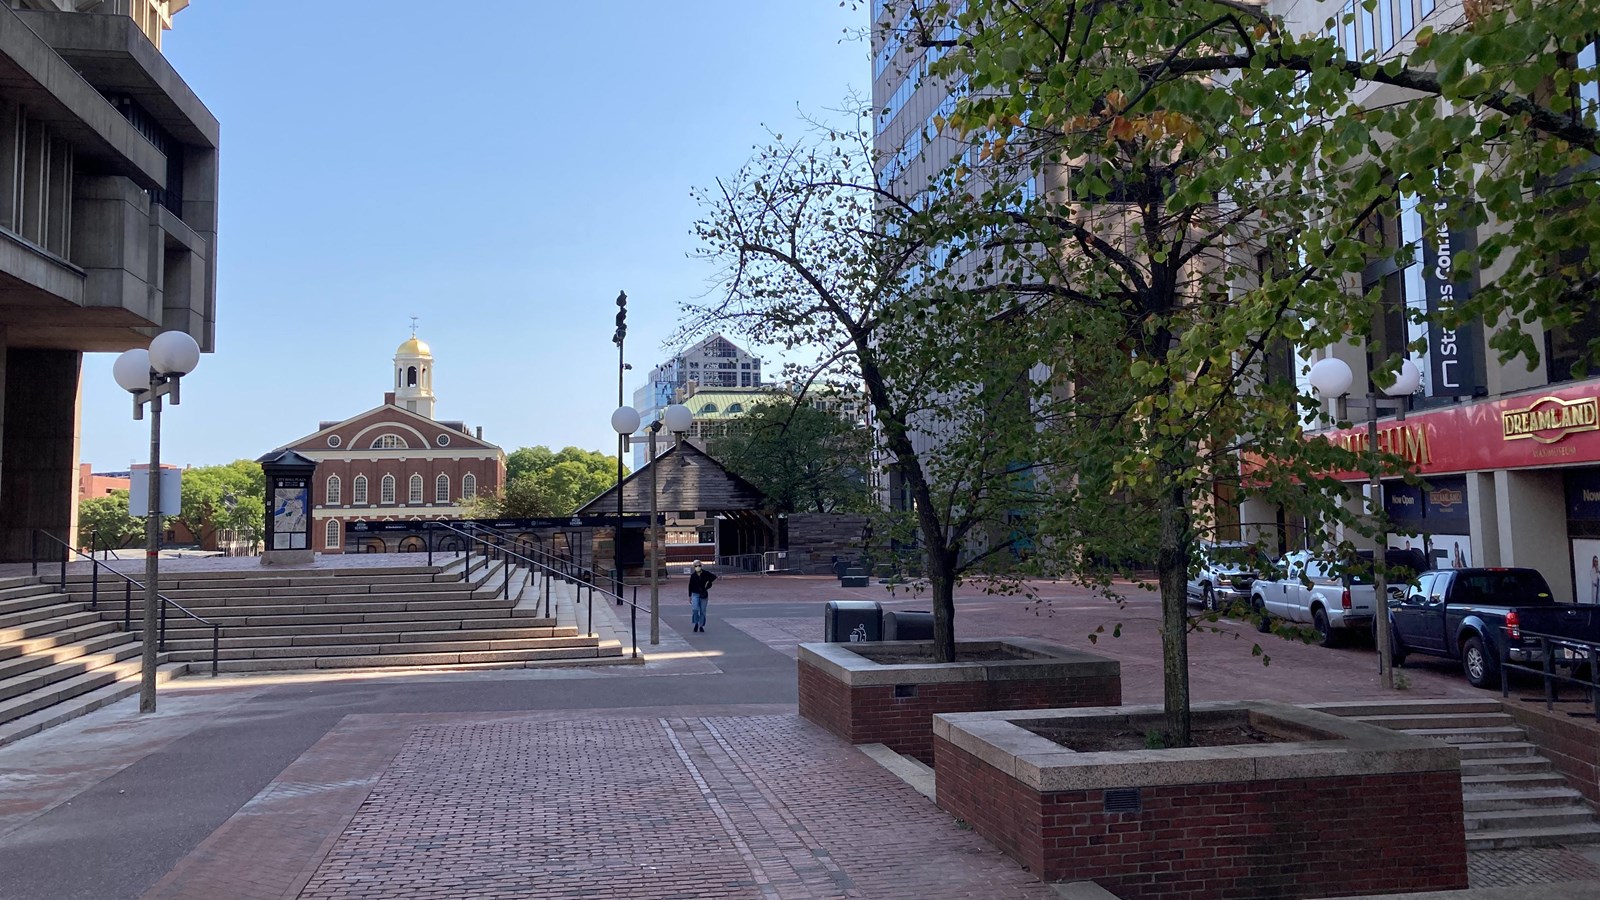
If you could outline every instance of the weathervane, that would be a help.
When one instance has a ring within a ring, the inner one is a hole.
[[[416,335],[418,317],[414,315],[411,318],[411,335],[414,339]]]

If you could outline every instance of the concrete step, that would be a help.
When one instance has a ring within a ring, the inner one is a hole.
[[[57,585],[37,583],[28,578],[29,583],[0,589],[0,611],[6,611],[6,603],[18,600],[24,600],[28,598],[57,592]]]
[[[130,675],[138,676],[141,660],[136,657],[72,676],[46,685],[22,695],[0,701],[0,723],[8,722],[38,711],[52,705],[97,689]]]
[[[138,666],[134,666],[130,676],[58,701],[31,713],[0,724],[0,747],[30,736],[45,729],[72,719],[139,692]],[[183,663],[165,663],[157,669],[157,684],[164,683],[187,672],[188,666]]]
[[[510,603],[499,597],[475,599],[464,591],[453,591],[431,598],[422,594],[396,594],[390,598],[378,594],[354,594],[324,600],[320,597],[238,597],[237,601],[179,601],[178,605],[203,618],[226,617],[250,617],[254,615],[324,615],[328,613],[404,612],[408,610],[461,610]],[[114,611],[122,614],[122,603],[119,598]]]
[[[103,633],[86,636],[81,640],[45,648],[39,648],[26,654],[20,654],[0,662],[0,678],[8,678],[41,668],[75,659],[88,653],[98,653],[132,640],[135,636],[121,631],[111,630]]]
[[[438,561],[436,556],[436,564],[431,567],[424,564],[391,566],[280,570],[262,567],[231,569],[184,570],[172,568],[163,569],[162,582],[211,581],[239,584],[260,579],[363,579],[386,576],[428,576],[444,574],[448,566]],[[88,584],[92,579],[87,567],[68,571],[67,582]],[[117,571],[136,579],[143,577],[143,565],[118,566]],[[121,580],[103,569],[98,569],[98,575],[102,585]],[[56,581],[55,569],[45,576],[41,567],[41,576],[47,581]],[[475,555],[475,570],[480,564]],[[454,566],[459,568],[459,559]]]
[[[416,619],[387,622],[346,621],[309,625],[253,625],[229,627],[223,630],[224,637],[274,637],[280,639],[287,637],[385,632],[394,633],[480,629],[489,630],[556,627],[555,637],[563,634],[553,618],[525,614],[533,611],[510,608],[503,617],[467,617]],[[169,620],[168,640],[205,640],[209,646],[210,628],[178,628]]]
[[[98,622],[101,617],[99,613],[84,611],[80,611],[78,605],[71,605],[71,611],[61,610],[57,615],[5,628],[0,630],[0,643],[26,642],[28,639]]]
[[[1584,825],[1564,828],[1515,828],[1494,832],[1466,833],[1467,850],[1473,851],[1522,847],[1557,846],[1573,844],[1588,844],[1600,842],[1600,825]]]
[[[0,702],[37,690],[65,679],[107,667],[139,655],[141,651],[141,645],[129,639],[103,652],[86,653],[67,661],[47,665],[37,669],[0,680]]]
[[[568,660],[593,662],[607,660],[629,662],[616,647],[575,647],[567,648],[471,651],[467,652],[376,654],[341,656],[311,656],[221,661],[220,671],[232,672],[405,667],[450,667],[480,664],[499,664],[506,665],[540,661]]]
[[[0,578],[0,591],[28,587],[41,584],[45,579],[40,576],[28,575]]]
[[[1542,767],[1537,770],[1513,772],[1491,772],[1480,774],[1468,774],[1474,771],[1463,766],[1461,779],[1464,795],[1480,791],[1487,792],[1549,788],[1565,788],[1567,783],[1563,776],[1555,772],[1550,764],[1541,757]]]
[[[386,631],[382,632],[344,631],[328,634],[277,634],[253,636],[223,636],[218,643],[226,649],[288,646],[312,647],[359,643],[425,643],[446,640],[502,640],[571,637],[576,634],[561,634],[553,620],[536,620],[550,623],[545,625],[487,629],[471,628],[406,632]],[[210,650],[210,638],[188,637],[176,639],[169,635],[166,645],[169,650]]]
[[[1592,818],[1593,812],[1582,806],[1582,795],[1576,791],[1565,787],[1548,788],[1530,787],[1514,787],[1506,790],[1502,784],[1498,790],[1464,790],[1464,808],[1470,814],[1493,811],[1528,810],[1578,806],[1579,810]]]
[[[509,601],[494,601],[493,605],[487,602],[473,608],[437,610],[424,608],[390,612],[335,613],[237,616],[203,615],[209,623],[221,626],[225,630],[241,627],[280,626],[294,628],[311,625],[336,625],[360,623],[420,623],[434,621],[482,620],[491,621],[510,617],[514,608]],[[179,614],[169,611],[167,625],[169,637],[178,631],[191,630],[202,631],[209,635],[210,626],[198,623]],[[142,618],[135,616],[134,627],[138,628]]]
[[[1577,807],[1563,806],[1498,810],[1487,810],[1468,813],[1465,818],[1465,826],[1469,835],[1475,832],[1488,832],[1535,828],[1563,828],[1595,825],[1595,813],[1586,806]]]
[[[52,594],[37,598],[32,605],[0,613],[0,629],[89,609],[89,603],[69,603],[63,596]]]
[[[1421,699],[1416,700],[1368,701],[1349,701],[1309,705],[1308,708],[1330,714],[1351,717],[1394,716],[1412,714],[1433,715],[1499,713],[1504,712],[1498,700],[1488,699]]]
[[[1514,725],[1502,725],[1485,727],[1469,727],[1449,729],[1415,728],[1404,728],[1405,733],[1435,739],[1457,746],[1481,743],[1496,743],[1513,742],[1523,739],[1525,735],[1521,728]]]
[[[1471,761],[1517,758],[1521,759],[1532,758],[1536,759],[1540,758],[1537,746],[1527,741],[1506,741],[1498,742],[1471,743],[1456,745],[1464,767]]]
[[[1497,709],[1497,711],[1433,713],[1429,712],[1397,713],[1354,717],[1358,721],[1403,731],[1426,730],[1430,731],[1510,726],[1514,721],[1508,714]]]
[[[455,580],[381,584],[371,584],[343,579],[339,584],[326,586],[238,587],[222,585],[197,589],[172,586],[163,578],[160,583],[161,594],[183,605],[210,600],[219,603],[246,603],[253,599],[272,598],[305,598],[304,602],[355,601],[370,596],[429,596],[437,593],[466,592],[469,586],[466,582]],[[85,589],[73,589],[69,594],[75,599],[88,601],[92,592]],[[124,594],[120,585],[113,591],[105,587],[98,593],[102,600],[112,594],[119,598]],[[136,595],[142,588],[134,587]]]
[[[218,656],[222,660],[271,659],[308,656],[325,657],[371,655],[394,655],[472,653],[484,651],[592,648],[598,642],[592,637],[572,635],[529,638],[495,638],[478,640],[384,641],[377,639],[366,641],[353,640],[346,644],[312,645],[297,644],[260,647],[221,647]],[[168,651],[175,660],[188,661],[210,660],[211,656],[210,646],[176,649],[169,642]],[[352,640],[363,636],[351,635]]]

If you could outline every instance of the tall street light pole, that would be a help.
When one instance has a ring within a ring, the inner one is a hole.
[[[140,713],[155,711],[159,636],[159,546],[162,512],[161,507],[160,428],[163,397],[170,396],[173,405],[180,404],[180,377],[192,372],[199,362],[200,348],[193,338],[183,332],[167,332],[155,337],[148,350],[140,348],[124,352],[113,364],[113,376],[118,384],[134,396],[134,420],[143,420],[144,405],[148,404],[151,412],[150,455],[147,474],[146,557],[143,610]]]
[[[621,603],[621,581],[622,577],[621,550],[624,516],[622,485],[624,464],[623,457],[628,435],[632,430],[625,433],[618,430],[616,483],[617,517],[613,538],[613,556],[618,602]],[[624,356],[624,347],[626,334],[627,298],[625,291],[620,291],[615,301],[619,311],[616,315],[613,341],[618,350],[618,411],[625,407],[624,392],[624,371],[628,368]],[[633,428],[637,428],[638,422],[635,414]],[[616,417],[614,413],[612,426],[616,427]]]
[[[1403,360],[1394,382],[1382,390],[1386,397],[1380,398],[1376,391],[1369,389],[1364,402],[1367,415],[1368,512],[1377,531],[1374,547],[1374,634],[1379,656],[1381,682],[1384,689],[1392,691],[1395,687],[1388,606],[1388,591],[1386,565],[1388,532],[1382,504],[1381,465],[1377,436],[1377,419],[1381,405],[1391,407],[1403,418],[1406,408],[1406,398],[1420,387],[1420,370],[1410,359]],[[1346,398],[1354,377],[1349,365],[1333,356],[1315,363],[1308,375],[1313,388],[1326,399]]]

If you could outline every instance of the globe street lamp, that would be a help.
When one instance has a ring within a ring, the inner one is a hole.
[[[622,575],[621,552],[624,527],[623,474],[623,454],[627,445],[629,436],[636,432],[640,424],[641,418],[637,411],[632,407],[620,405],[611,415],[611,424],[618,437],[617,478],[616,486],[617,500],[616,507],[617,517],[613,539],[613,563],[616,574],[616,591],[618,604],[622,604]],[[619,386],[619,404],[622,390]]]
[[[134,420],[142,420],[145,404],[149,405],[151,413],[150,454],[147,476],[146,558],[144,589],[140,713],[154,712],[156,706],[159,600],[159,545],[161,522],[160,495],[160,426],[163,397],[170,396],[172,405],[180,404],[180,379],[195,370],[200,358],[200,348],[193,338],[183,331],[164,332],[153,339],[148,349],[136,348],[124,352],[113,363],[113,379],[134,397]]]
[[[650,521],[652,570],[651,575],[651,645],[659,644],[659,590],[662,556],[660,544],[660,527],[658,523],[658,481],[656,467],[657,455],[656,436],[664,425],[679,441],[692,425],[693,419],[691,411],[683,404],[673,404],[666,407],[659,418],[648,427],[649,442],[648,446],[650,479]]]
[[[1368,511],[1377,528],[1374,552],[1375,641],[1378,649],[1382,686],[1388,690],[1394,689],[1392,646],[1388,616],[1388,590],[1385,570],[1387,531],[1382,508],[1379,452],[1377,438],[1377,417],[1381,406],[1395,409],[1403,419],[1407,404],[1406,398],[1420,388],[1421,371],[1410,359],[1404,359],[1393,383],[1383,389],[1384,398],[1369,388],[1365,400],[1367,416],[1367,448],[1369,483]],[[1342,360],[1330,356],[1314,364],[1309,371],[1309,380],[1313,388],[1326,400],[1346,398],[1353,381],[1352,369]]]

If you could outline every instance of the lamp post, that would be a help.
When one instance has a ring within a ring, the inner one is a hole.
[[[623,478],[623,458],[627,434],[633,433],[618,430],[617,456],[617,520],[613,537],[613,558],[619,604],[621,595],[621,577],[620,550],[623,527],[623,499],[621,485]],[[624,371],[628,368],[624,358],[624,349],[626,333],[627,297],[625,291],[620,291],[615,302],[618,308],[613,339],[618,349],[618,412],[625,408],[624,391]],[[635,429],[639,426],[636,412],[632,423]],[[612,426],[616,429],[617,421],[614,413]]]
[[[1367,414],[1367,451],[1369,482],[1368,511],[1378,530],[1374,547],[1374,569],[1375,639],[1379,656],[1381,684],[1387,690],[1394,689],[1392,646],[1388,616],[1388,590],[1385,570],[1386,560],[1387,527],[1383,516],[1380,465],[1377,437],[1377,418],[1381,405],[1395,409],[1403,419],[1407,404],[1406,398],[1418,389],[1421,379],[1420,370],[1410,359],[1402,361],[1394,382],[1383,390],[1384,398],[1369,387],[1364,403]],[[1310,384],[1326,400],[1346,399],[1354,378],[1348,363],[1330,356],[1314,364],[1309,371]]]
[[[200,360],[200,347],[186,332],[164,332],[153,339],[148,350],[140,348],[124,351],[113,364],[113,376],[118,385],[133,395],[135,420],[142,420],[145,404],[151,408],[150,454],[147,482],[146,557],[143,612],[140,713],[154,712],[156,705],[156,679],[158,659],[160,500],[160,426],[163,397],[170,396],[173,406],[180,403],[180,378],[192,372]]]
[[[611,424],[618,437],[618,477],[616,485],[617,503],[617,518],[614,535],[613,554],[617,578],[617,589],[618,605],[622,602],[622,585],[621,546],[622,542],[624,514],[622,475],[622,456],[627,445],[629,436],[636,432],[640,424],[641,418],[638,412],[632,407],[621,405],[611,415]]]
[[[658,496],[659,483],[655,466],[657,451],[657,434],[664,427],[678,438],[690,430],[694,418],[688,408],[680,404],[666,406],[659,418],[647,427],[648,445],[650,548],[649,558],[651,570],[650,591],[650,644],[659,644],[660,531],[658,524],[659,507]],[[626,436],[637,431],[641,420],[639,413],[631,407],[621,406],[612,414],[611,423],[621,442],[626,443]],[[618,482],[619,505],[619,540],[621,530],[620,509],[621,481]]]

